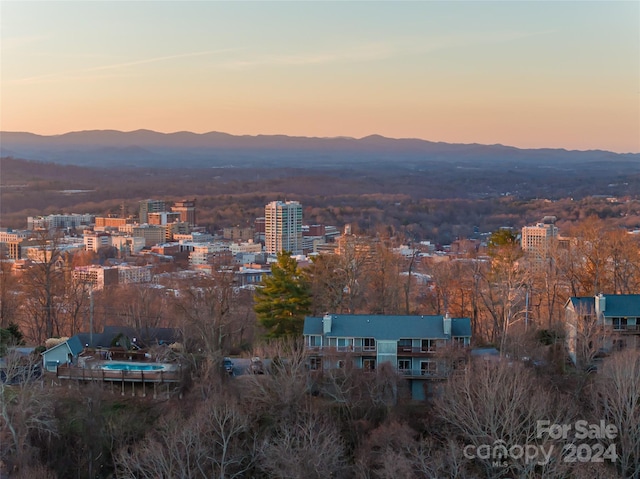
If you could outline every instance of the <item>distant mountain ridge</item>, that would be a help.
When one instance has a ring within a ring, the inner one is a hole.
[[[559,149],[522,149],[502,145],[454,144],[407,138],[397,139],[375,135],[359,138],[338,137],[334,138],[296,137],[281,135],[234,135],[217,132],[201,133],[186,132],[164,133],[147,130],[125,132],[114,130],[88,130],[48,136],[24,132],[0,132],[0,155],[39,161],[101,167],[156,167],[160,168],[215,167],[232,164],[237,167],[268,166],[294,167],[302,163],[307,168],[337,166],[348,167],[350,163],[373,162],[392,163],[403,162],[409,167],[415,168],[431,162],[451,162],[466,166],[501,163],[515,165],[530,161],[553,165],[559,163],[616,161],[637,163],[640,158],[640,154],[622,154],[599,150],[580,151]]]

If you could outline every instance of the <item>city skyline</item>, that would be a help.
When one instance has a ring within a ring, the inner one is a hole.
[[[201,2],[1,2],[1,129],[49,135],[91,129],[222,132],[238,135],[276,134],[325,137],[378,135],[455,143],[503,144],[524,148],[602,149],[618,152],[640,152],[640,4],[634,2]]]

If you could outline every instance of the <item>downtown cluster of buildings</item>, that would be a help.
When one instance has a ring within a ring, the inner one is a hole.
[[[99,264],[76,266],[71,273],[76,278],[98,288],[117,283],[148,282],[152,280],[149,266],[135,266],[129,263],[154,264],[160,262],[175,262],[180,268],[208,272],[222,264],[239,266],[240,284],[245,285],[260,282],[264,273],[269,273],[269,264],[279,252],[287,251],[300,256],[335,247],[334,242],[340,234],[336,227],[321,225],[304,225],[302,221],[302,205],[296,201],[275,201],[265,205],[265,217],[256,218],[253,227],[227,227],[217,234],[210,233],[196,223],[196,200],[179,201],[169,205],[166,201],[149,199],[139,202],[138,217],[96,216],[89,214],[60,214],[27,218],[27,230],[0,229],[0,256],[13,262],[16,269],[27,268],[30,262],[47,262],[52,254],[58,257],[61,264],[76,252],[90,252],[97,256]]]

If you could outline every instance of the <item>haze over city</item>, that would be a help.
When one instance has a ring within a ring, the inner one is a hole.
[[[239,135],[275,134],[322,137],[379,135],[456,143],[504,144],[524,148],[602,149],[617,152],[640,152],[640,22],[640,5],[636,2],[117,2],[52,2],[1,2],[1,129],[48,135],[90,129],[223,132]]]

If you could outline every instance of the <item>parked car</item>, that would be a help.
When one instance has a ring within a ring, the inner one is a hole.
[[[258,357],[252,357],[251,360],[249,368],[249,372],[252,374],[264,374],[264,369],[262,360]]]
[[[233,361],[229,358],[225,356],[223,363],[224,368],[226,373],[230,375],[233,375],[233,371],[234,365]]]

